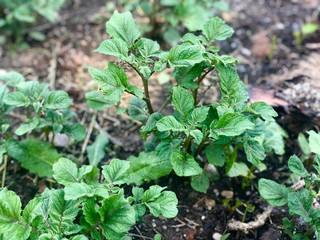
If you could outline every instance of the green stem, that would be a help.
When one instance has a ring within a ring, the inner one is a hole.
[[[198,90],[201,83],[207,75],[208,74],[215,68],[213,66],[211,67],[202,75],[197,78],[197,82],[196,82],[198,86],[194,91],[193,93],[194,105],[195,106],[197,105],[198,101],[197,96],[198,98]]]
[[[186,139],[183,145],[183,149],[184,148],[186,153],[188,153],[191,145],[191,139],[192,141],[190,134]]]
[[[8,155],[4,155],[4,167],[2,175],[1,189],[3,189],[5,185],[6,173],[7,169]]]
[[[136,72],[139,75],[142,80],[144,89],[144,93],[145,97],[143,98],[147,105],[148,110],[149,114],[150,114],[154,113],[154,111],[151,103],[149,91],[148,84],[148,79],[146,79],[143,75],[135,66],[130,63],[127,62]],[[150,76],[154,73],[152,72],[151,72]]]
[[[208,131],[206,135],[207,136],[205,136],[198,146],[198,147],[195,152],[194,156],[195,158],[198,154],[199,155],[203,148],[207,140],[210,133]]]

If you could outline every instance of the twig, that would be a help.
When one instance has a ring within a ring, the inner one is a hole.
[[[3,189],[5,185],[6,173],[7,169],[8,155],[4,155],[4,166],[2,175],[1,188],[2,189]]]
[[[57,58],[58,52],[61,46],[61,42],[58,42],[55,47],[52,51],[52,56],[50,62],[50,66],[48,70],[48,75],[47,77],[50,83],[50,86],[53,91],[55,88],[56,73],[57,67]]]
[[[123,145],[123,143],[118,139],[114,137],[107,132],[107,128],[101,128],[99,124],[96,121],[95,128],[98,129],[100,131],[104,131],[104,132],[109,140],[116,145],[122,147]]]
[[[135,237],[139,237],[140,238],[153,240],[153,238],[147,237],[145,236],[132,233],[130,233],[128,234]]]
[[[80,158],[80,161],[82,164],[84,160],[83,157],[91,135],[93,130],[94,125],[95,125],[97,114],[97,112],[95,111],[92,116],[92,117],[87,133],[86,137],[82,146]]]
[[[273,209],[273,206],[268,206],[264,211],[262,214],[258,214],[255,221],[250,221],[252,222],[245,223],[232,219],[232,220],[228,222],[227,226],[230,231],[234,230],[238,231],[239,230],[245,232],[246,234],[250,231],[249,230],[255,229],[264,225],[266,221],[269,217]]]

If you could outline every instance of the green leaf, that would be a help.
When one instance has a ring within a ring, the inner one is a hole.
[[[288,195],[290,191],[290,190],[283,185],[281,185],[271,180],[264,179],[260,179],[258,183],[259,191],[261,197],[265,199],[268,203],[274,206],[283,206],[287,204],[288,200]]]
[[[195,160],[194,157],[186,153],[177,152],[173,152],[171,156],[171,163],[174,170],[178,176],[191,176],[198,175],[202,172],[202,168],[199,165]]]
[[[199,192],[207,193],[206,192],[210,185],[210,180],[206,173],[203,170],[202,173],[198,175],[194,176],[192,176],[191,181],[191,185],[193,189]]]
[[[201,123],[205,121],[208,115],[210,107],[209,109],[209,107],[205,107],[201,106],[203,107],[198,107],[192,111],[190,118],[190,123],[193,124],[197,123]]]
[[[101,92],[97,91],[93,91],[86,93],[85,97],[87,101],[88,106],[95,110],[100,111],[98,110],[103,110],[112,106],[110,100],[105,97]]]
[[[313,197],[310,191],[306,189],[302,189],[301,191],[288,193],[288,201],[289,213],[292,214],[296,214],[302,217],[305,222],[309,223],[312,219],[310,215],[310,210],[311,212],[312,208]]]
[[[86,149],[90,165],[93,166],[97,166],[104,157],[105,155],[105,148],[106,146],[109,142],[108,138],[105,132],[101,132],[96,138],[94,143],[87,147],[87,149]]]
[[[195,45],[183,44],[177,46],[173,48],[169,51],[168,60],[170,66],[175,67],[188,67],[194,65],[203,61],[204,57],[202,56],[203,52],[203,50],[201,46]]]
[[[120,239],[122,237],[128,232],[131,226],[135,224],[135,211],[134,209],[123,196],[122,194],[116,194],[111,196],[103,201],[102,206],[99,210],[100,215],[102,220],[100,226],[104,235],[107,239],[114,240]]]
[[[178,200],[174,192],[170,191],[163,191],[160,196],[151,202],[149,202],[146,204],[150,211],[153,216],[157,217],[161,215],[165,217],[166,218],[173,218],[177,216],[178,210],[177,208]]]
[[[215,67],[219,74],[220,82],[221,80],[220,87],[222,97],[221,101],[221,105],[226,105],[229,107],[236,108],[240,108],[244,106],[249,97],[248,94],[245,84],[241,81],[237,73],[233,68],[229,66],[225,66],[225,65],[221,63],[217,63],[216,62]]]
[[[21,222],[20,223],[21,217],[20,218],[21,210],[21,202],[19,197],[15,193],[4,188],[0,193],[0,233],[4,234],[5,239],[19,239],[24,240],[28,238],[30,234],[31,230],[30,226]]]
[[[290,157],[288,162],[288,166],[291,172],[292,172],[303,178],[304,178],[310,175],[309,174],[307,170],[305,168],[303,164],[299,158],[295,155],[294,155]]]
[[[8,87],[4,85],[0,85],[0,104],[1,108],[3,105],[3,100],[9,92],[9,88]]]
[[[166,187],[161,187],[157,185],[155,185],[151,186],[148,190],[147,189],[144,193],[141,200],[142,200],[142,203],[145,203],[153,201],[161,195],[161,193],[165,188]]]
[[[55,162],[57,162],[60,157],[60,155],[49,143],[40,141],[33,139],[28,139],[23,141],[17,142],[11,141],[7,143],[6,148],[9,156],[20,162],[21,166],[25,168],[31,172],[36,174],[40,177],[51,177],[53,173],[52,167]]]
[[[313,131],[308,131],[309,137],[309,145],[311,152],[315,153],[320,155],[320,134],[315,132],[315,131],[311,130]]]
[[[15,131],[15,135],[16,133],[19,137],[20,136],[29,132],[33,130],[38,126],[39,122],[39,118],[35,117],[36,118],[32,118],[29,123],[24,124],[20,125]]]
[[[117,57],[120,61],[121,61],[127,58],[128,56],[128,48],[126,42],[125,42],[121,39],[107,39],[109,40],[104,40],[95,51],[100,53]]]
[[[194,141],[198,144],[200,144],[202,141],[204,136],[202,132],[200,130],[196,129],[197,130],[192,130],[191,129],[190,134],[194,139]]]
[[[216,166],[222,167],[225,163],[226,159],[226,156],[222,145],[214,144],[212,143],[206,147],[205,152],[208,162],[213,165]]]
[[[74,182],[76,183],[71,183],[65,186],[64,191],[65,193],[64,198],[66,201],[71,200],[77,200],[82,197],[87,197],[85,198],[92,197],[93,197],[95,192],[92,186],[85,184],[87,183],[82,183]]]
[[[51,200],[49,203],[49,223],[53,231],[53,232],[61,234],[67,234],[70,230],[74,233],[76,233],[81,230],[81,228],[75,229],[76,226],[73,222],[77,216],[79,211],[80,211],[79,205],[80,204],[75,201],[66,201],[64,198],[64,191],[62,190],[56,190],[52,192],[51,196]]]
[[[130,163],[130,167],[127,172],[128,176],[128,183],[134,183],[140,186],[144,181],[153,180],[157,179],[163,176],[167,175],[172,171],[172,167],[169,158],[164,158],[166,159],[159,158],[155,152],[141,152],[138,157],[131,156],[128,160]]]
[[[244,150],[248,161],[252,163],[253,165],[258,166],[261,162],[266,156],[263,146],[258,142],[254,140],[248,140],[243,143]]]
[[[6,82],[7,85],[11,86],[15,86],[20,83],[25,81],[25,79],[23,75],[19,73],[14,71],[9,71],[11,72],[5,72],[7,73],[0,74],[0,81],[2,81]]]
[[[128,109],[128,113],[131,118],[138,121],[143,122],[143,123],[146,122],[149,116],[149,115],[146,110],[147,106],[147,105],[145,101],[134,96],[130,98],[130,104]]]
[[[127,171],[130,167],[130,165],[128,161],[126,161],[118,159],[113,159],[108,165],[104,166],[103,167],[102,175],[103,174],[105,178],[105,180],[108,184],[119,185],[126,183],[126,180],[128,176]]]
[[[193,81],[202,74],[207,65],[203,62],[191,66],[187,67],[181,67],[175,68],[174,72],[172,74],[179,85],[179,86],[191,89],[195,89],[198,88],[198,84]]]
[[[39,196],[38,196],[28,202],[28,203],[25,207],[23,211],[22,218],[26,223],[31,224],[34,219],[37,215],[37,212],[43,202],[41,197]]]
[[[232,28],[226,24],[225,23],[222,19],[218,17],[215,17],[211,19],[206,23],[205,24],[202,31],[206,38],[206,39],[209,43],[216,40],[224,40],[232,36],[234,32]]]
[[[304,24],[301,27],[301,33],[306,36],[307,35],[309,35],[316,32],[319,28],[318,24],[316,23],[309,22]]]
[[[146,133],[154,131],[156,127],[157,122],[164,116],[159,112],[154,112],[156,113],[151,114],[148,119],[145,125],[141,127],[140,131],[142,132],[140,133]]]
[[[190,115],[194,108],[194,100],[190,92],[187,90],[181,87],[175,87],[173,88],[172,103],[176,109],[181,115],[183,119]]]
[[[182,143],[182,140],[180,139],[166,139],[168,140],[163,140],[157,145],[156,150],[158,156],[162,159],[166,161],[169,159],[170,159],[172,153],[175,151],[179,150]]]
[[[183,23],[186,28],[190,31],[194,31],[201,30],[205,22],[209,19],[212,14],[205,4],[198,4],[197,1],[187,1],[182,5],[186,5],[184,7],[188,13],[183,18]]]
[[[137,39],[139,38],[140,34],[140,33],[136,24],[130,12],[120,13],[117,11],[115,11],[110,19],[106,24],[106,31],[115,39],[119,39],[123,41],[127,44],[128,47],[132,46]]]
[[[158,55],[160,51],[160,47],[158,43],[149,39],[143,38],[141,38],[135,45],[135,47],[138,51],[142,57],[147,58]]]
[[[71,239],[69,240],[88,240],[88,238],[86,236],[82,235],[76,235],[78,236],[71,237]]]
[[[158,130],[158,131],[163,132],[167,131],[171,131],[176,132],[174,131],[182,132],[186,130],[186,129],[183,124],[179,123],[173,116],[166,116],[162,118],[157,122],[156,126]]]
[[[37,41],[44,41],[46,39],[46,35],[40,32],[34,31],[33,32],[29,32],[29,36],[33,39]]]
[[[246,130],[253,129],[255,125],[251,122],[243,115],[239,113],[227,113],[221,117],[218,122],[218,124],[211,129],[211,133],[220,135],[221,136],[238,136],[245,132]]]
[[[104,95],[108,96],[108,99],[112,102],[119,102],[122,95],[123,95],[125,88],[122,83],[119,77],[112,74],[109,70],[101,69],[90,67],[88,67],[88,68],[89,73],[92,77],[99,85],[99,86],[103,92]],[[109,65],[110,66],[111,62]]]
[[[65,133],[77,141],[81,141],[85,138],[87,133],[86,132],[85,128],[79,123],[72,123],[72,124],[65,126],[64,125],[63,132]]]
[[[50,92],[44,103],[44,106],[49,109],[54,109],[54,110],[58,109],[62,109],[69,108],[71,104],[71,100],[68,94],[64,91],[58,90],[60,91],[56,91]]]
[[[246,164],[242,162],[235,162],[227,172],[227,176],[232,177],[242,176],[246,177],[247,176],[249,171],[250,171]]]
[[[8,105],[11,105],[17,107],[28,106],[30,104],[30,100],[29,99],[24,93],[20,92],[14,92],[6,95],[6,96],[3,100],[4,103]]]
[[[54,172],[53,176],[56,181],[60,184],[67,186],[67,185],[72,183],[81,182],[81,181],[85,175],[89,173],[93,170],[93,166],[82,166],[79,170],[77,167],[75,163],[74,164],[71,160],[64,158],[60,158],[58,162],[53,165],[53,172]]]
[[[255,114],[259,115],[264,119],[268,121],[269,120],[273,120],[273,118],[278,116],[277,112],[270,106],[264,102],[254,102],[256,103],[252,103],[250,106]]]
[[[85,215],[85,220],[92,226],[98,225],[96,224],[100,221],[101,221],[100,215],[99,214],[97,210],[98,210],[98,206],[94,198],[88,198],[85,202],[82,209],[83,211],[84,217]]]
[[[266,129],[264,133],[263,145],[266,151],[266,152],[270,152],[272,149],[278,155],[283,155],[285,152],[285,146],[284,137],[287,137],[287,133],[281,128],[281,126],[274,121],[267,123],[266,125]]]
[[[303,152],[303,154],[307,156],[311,153],[308,140],[307,139],[303,133],[299,133],[298,138],[298,142],[300,147]]]

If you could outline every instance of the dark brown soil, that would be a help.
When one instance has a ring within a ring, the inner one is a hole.
[[[240,231],[228,231],[227,224],[231,219],[247,222],[254,221],[257,215],[264,211],[267,205],[259,196],[257,190],[257,178],[266,177],[284,181],[288,178],[286,159],[293,153],[300,154],[295,138],[299,132],[319,127],[319,97],[320,31],[304,39],[301,49],[297,48],[292,32],[305,22],[314,22],[320,24],[320,2],[316,0],[229,0],[230,11],[221,15],[236,31],[231,40],[221,43],[222,52],[233,55],[240,61],[238,71],[248,86],[252,99],[265,101],[274,106],[280,115],[278,121],[288,132],[290,137],[287,142],[286,156],[280,158],[274,154],[266,159],[268,170],[260,174],[244,188],[240,178],[224,178],[222,168],[220,179],[214,181],[206,194],[194,192],[190,187],[189,179],[170,176],[160,179],[156,183],[176,192],[179,200],[179,215],[173,219],[155,219],[147,215],[143,222],[137,224],[131,231],[133,239],[152,239],[156,233],[160,233],[164,239],[173,240],[214,239],[212,235],[230,233],[229,239],[269,239],[290,239],[282,231],[281,219],[288,214],[285,208],[274,208],[265,225],[246,234]],[[114,60],[92,52],[105,37],[104,24],[110,15],[105,9],[105,1],[96,0],[88,1],[73,0],[68,2],[61,13],[59,21],[54,25],[45,23],[35,27],[47,33],[47,41],[39,43],[30,42],[30,49],[22,52],[11,52],[0,49],[0,70],[17,70],[29,78],[49,82],[57,89],[66,89],[73,98],[79,118],[89,129],[92,113],[85,104],[84,93],[96,87],[85,69],[86,65],[101,67]],[[125,159],[132,154],[137,155],[143,148],[139,133],[139,126],[123,116],[115,116],[113,111],[98,114],[90,140],[94,140],[95,135],[102,129],[108,132],[111,143],[103,163],[116,156]],[[48,179],[39,179],[20,168],[15,162],[9,164],[6,182],[7,186],[18,193],[25,203],[51,183]],[[163,89],[157,84],[152,84],[151,93],[158,98],[164,98]],[[235,207],[238,202],[254,205],[255,210],[244,217],[245,205]],[[81,144],[62,150],[80,156]],[[133,73],[129,72],[130,81],[140,84]],[[229,191],[229,199],[226,198],[224,191]]]

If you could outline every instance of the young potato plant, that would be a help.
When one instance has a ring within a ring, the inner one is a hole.
[[[233,30],[221,19],[217,17],[211,19],[205,23],[200,34],[187,33],[181,40],[180,44],[174,47],[167,52],[161,51],[158,42],[142,37],[133,18],[129,12],[121,13],[115,12],[106,25],[106,31],[111,37],[101,43],[96,52],[116,57],[120,63],[109,63],[107,69],[88,68],[92,78],[99,84],[99,91],[93,91],[86,94],[88,104],[97,111],[120,103],[121,97],[125,92],[133,95],[130,102],[128,113],[131,118],[142,123],[141,134],[145,142],[145,150],[137,157],[130,157],[131,182],[141,184],[144,180],[155,179],[168,174],[173,170],[178,176],[191,177],[191,186],[198,191],[205,192],[211,183],[208,172],[208,164],[218,167],[225,167],[225,172],[229,177],[243,176],[252,178],[254,169],[264,169],[263,161],[267,153],[273,150],[278,154],[283,154],[283,136],[280,127],[275,123],[274,118],[277,114],[270,106],[262,102],[248,103],[248,95],[245,85],[240,79],[235,69],[236,59],[225,55],[219,55],[219,51],[214,42],[224,40],[233,35]],[[167,69],[173,69],[172,74],[176,83],[171,87],[170,100],[174,110],[173,115],[162,115],[161,108],[155,109],[150,98],[149,87],[149,82],[153,74],[161,72]],[[199,104],[201,97],[199,93],[203,80],[210,75],[216,75],[220,88],[221,96],[220,101],[203,106]],[[143,84],[143,90],[129,82],[128,78],[123,68],[124,64],[130,66],[140,77]],[[239,150],[244,150],[248,162],[239,161],[237,157]]]
[[[228,11],[228,5],[226,1],[220,0],[209,1],[201,0],[158,0],[154,1],[146,0],[121,0],[120,2],[126,10],[136,13],[143,13],[143,16],[147,18],[149,24],[145,24],[145,21],[139,25],[143,33],[147,33],[153,38],[162,39],[171,45],[175,45],[181,38],[181,32],[187,31],[194,31],[201,30],[204,23],[212,17],[214,12],[223,11]]]
[[[103,239],[118,240],[127,240],[131,239],[128,232],[135,223],[141,219],[148,209],[153,216],[163,216],[169,218],[175,217],[177,213],[177,199],[174,193],[170,191],[164,191],[165,188],[155,185],[145,191],[141,188],[133,187],[131,196],[126,197],[122,186],[126,181],[129,162],[116,159],[112,160],[109,165],[103,167],[102,173],[104,180],[99,182],[100,176],[99,169],[84,165],[79,168],[71,161],[62,157],[53,167],[53,177],[60,184],[65,186],[61,189],[47,189],[40,195],[31,200],[23,209],[20,199],[14,192],[5,188],[0,191],[0,239],[6,240],[17,239],[21,240],[30,239],[60,239],[83,240],[90,239],[99,240]]]
[[[86,131],[81,124],[72,122],[72,119],[77,115],[70,111],[71,103],[71,99],[65,91],[50,91],[47,83],[40,83],[36,81],[26,81],[22,75],[16,72],[9,72],[0,76],[0,104],[1,116],[0,155],[2,161],[2,155],[6,153],[11,157],[19,161],[23,167],[34,173],[38,174],[40,177],[52,175],[52,164],[58,160],[61,156],[50,145],[54,143],[55,135],[62,132],[77,141],[83,140],[86,135]],[[19,123],[19,121],[9,124],[12,119],[8,114],[18,107],[24,122],[13,131],[10,128]],[[30,137],[30,132],[34,135],[44,133],[47,142],[40,141]],[[14,136],[20,136],[28,134],[27,139],[20,141],[14,138]]]
[[[41,41],[45,39],[45,35],[42,33],[31,28],[36,22],[39,15],[51,22],[55,21],[57,17],[57,13],[65,2],[64,0],[0,0],[0,46],[6,43],[11,43],[21,48],[28,46],[23,40],[26,36],[32,37],[31,38],[36,40]]]
[[[300,187],[295,187],[289,188],[282,184],[279,184],[271,180],[265,179],[259,179],[259,191],[261,196],[270,204],[274,206],[281,206],[288,205],[290,215],[297,216],[308,226],[308,228],[299,232],[298,220],[293,217],[291,220],[284,218],[283,223],[285,231],[292,239],[300,240],[305,239],[315,239],[320,240],[320,206],[319,202],[320,190],[320,134],[313,131],[309,131],[309,144],[308,149],[303,150],[316,154],[312,156],[313,160],[313,170],[308,172],[303,163],[296,155],[289,158],[288,166],[292,174],[300,178]],[[298,224],[294,224],[295,221]]]

